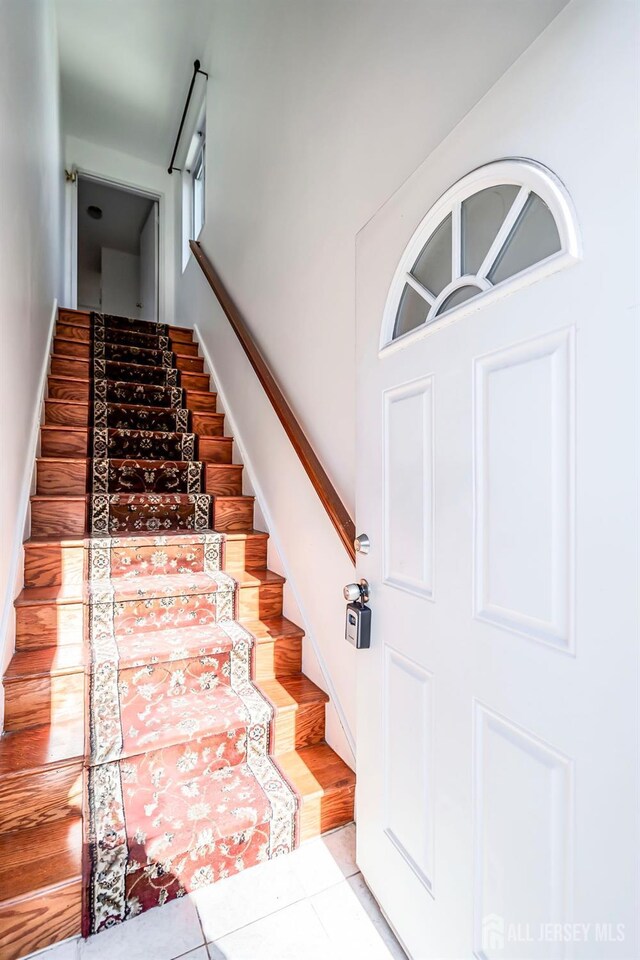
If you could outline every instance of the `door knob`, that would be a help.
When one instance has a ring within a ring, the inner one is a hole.
[[[370,550],[370,540],[367,534],[362,534],[355,537],[354,543],[355,551],[363,555],[367,555]]]
[[[351,583],[346,585],[343,590],[344,598],[349,602],[355,602],[366,603],[369,599],[369,585],[367,579],[362,579],[357,583]]]

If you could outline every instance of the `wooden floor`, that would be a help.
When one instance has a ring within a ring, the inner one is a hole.
[[[80,932],[82,901],[83,816],[86,769],[86,711],[87,671],[84,627],[89,430],[90,329],[88,313],[60,309],[56,327],[37,474],[37,489],[31,500],[31,537],[25,544],[24,588],[16,600],[16,651],[5,675],[5,731],[0,741],[0,959],[11,960]],[[276,761],[301,800],[298,832],[303,841],[352,820],[355,783],[354,774],[324,741],[325,693],[301,673],[303,630],[283,617],[284,578],[267,569],[267,534],[253,528],[254,498],[242,494],[242,464],[232,463],[233,439],[224,432],[224,416],[216,412],[216,398],[190,330],[170,327],[170,336],[192,420],[191,430],[198,435],[199,459],[205,462],[205,490],[213,496],[213,527],[226,535],[225,569],[238,583],[238,618],[256,638],[254,680],[275,709],[274,729]]]

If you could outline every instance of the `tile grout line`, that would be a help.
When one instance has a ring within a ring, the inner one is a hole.
[[[207,941],[206,936],[203,925],[197,905],[194,901],[191,901],[193,906],[194,906],[199,926],[201,931],[202,937],[202,944],[208,957],[209,957],[209,953],[207,945]],[[198,950],[199,948],[193,948]]]
[[[361,875],[361,871],[357,868],[356,872],[348,876],[344,875],[341,879],[334,882],[310,895],[305,893],[301,897],[290,902],[268,913],[240,925],[229,931],[222,936],[215,939],[207,941],[205,936],[205,945],[214,944],[227,937],[280,913],[288,908],[306,901],[310,902],[315,897],[346,882],[356,876]],[[197,905],[195,906],[200,920],[200,914]]]

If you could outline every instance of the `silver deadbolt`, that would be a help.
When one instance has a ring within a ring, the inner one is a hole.
[[[362,534],[357,536],[354,542],[355,551],[363,555],[367,555],[370,550],[370,540],[367,534]]]
[[[343,590],[343,594],[345,599],[350,602],[356,602],[365,603],[369,601],[369,585],[367,579],[362,579],[357,583],[351,583],[346,585]]]

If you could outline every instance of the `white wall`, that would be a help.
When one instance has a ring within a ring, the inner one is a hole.
[[[64,140],[65,162],[68,169],[75,167],[82,172],[140,189],[157,195],[159,199],[159,265],[160,277],[159,300],[159,318],[161,322],[171,322],[174,314],[174,295],[176,244],[176,229],[174,217],[173,189],[178,183],[178,175],[169,176],[165,167],[153,164],[125,153],[67,135]]]
[[[14,629],[13,600],[22,579],[22,545],[40,415],[39,390],[49,346],[50,324],[61,281],[63,167],[61,162],[57,50],[53,5],[47,0],[0,0],[0,129],[3,135],[0,156],[0,323],[2,331],[0,357],[0,433],[2,437],[2,468],[0,472],[0,595],[2,599],[2,618],[0,638],[0,674],[4,669],[13,651]]]
[[[104,312],[121,316],[136,317],[140,315],[138,305],[140,294],[140,256],[103,247],[101,253],[102,308]]]
[[[205,59],[209,73],[207,113],[207,216],[201,240],[248,322],[348,509],[354,508],[355,422],[354,351],[355,237],[360,228],[560,10],[564,2],[443,2],[439,0],[371,0],[360,2],[297,0],[237,0],[232,4],[217,0],[210,46]],[[350,563],[249,366],[193,260],[183,273],[175,255],[177,323],[196,323],[212,357],[270,522],[270,529],[312,639],[305,647],[305,666],[315,678],[314,648],[326,668],[327,678],[319,680],[341,709],[351,741],[355,739],[355,671],[358,655],[344,641],[342,586],[354,576]],[[344,741],[333,740],[329,741],[344,753]]]

